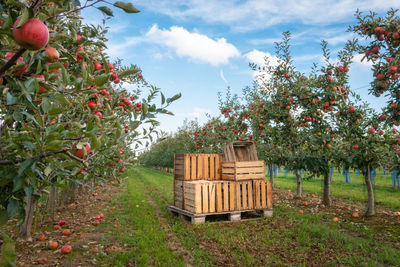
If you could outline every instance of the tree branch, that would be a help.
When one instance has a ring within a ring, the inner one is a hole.
[[[74,155],[70,152],[69,151],[65,151],[65,155],[66,154],[71,158],[79,162],[84,163],[85,163],[85,160],[82,159]]]
[[[12,66],[13,66],[18,59],[18,58],[22,56],[22,54],[27,50],[24,48],[20,48],[13,56],[13,57],[4,64],[0,69],[0,77]]]

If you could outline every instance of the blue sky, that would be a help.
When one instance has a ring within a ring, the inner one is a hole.
[[[319,63],[321,58],[320,40],[327,40],[333,53],[341,49],[347,40],[355,35],[346,31],[349,25],[356,23],[354,15],[356,10],[367,11],[371,10],[382,15],[391,8],[400,8],[400,1],[340,0],[336,1],[284,0],[280,1],[254,0],[177,0],[171,1],[163,0],[138,0],[131,3],[142,12],[135,14],[126,14],[113,7],[114,17],[106,23],[110,26],[108,48],[107,52],[113,58],[121,58],[126,65],[135,64],[142,68],[144,78],[153,85],[160,87],[165,94],[171,96],[181,91],[182,97],[169,108],[176,115],[159,117],[163,131],[171,132],[181,126],[185,118],[191,119],[198,118],[200,122],[205,121],[205,112],[215,116],[218,112],[217,92],[226,90],[228,84],[234,93],[241,93],[242,88],[252,83],[254,74],[248,66],[249,62],[262,63],[265,56],[274,55],[274,42],[280,40],[282,32],[289,30],[292,34],[292,54],[295,66],[301,71],[307,73],[314,62]],[[374,107],[378,110],[385,102],[367,94],[371,74],[368,63],[359,61],[361,57],[357,56],[350,72],[350,86]],[[100,23],[102,18],[99,10],[89,9],[82,13],[86,23]]]

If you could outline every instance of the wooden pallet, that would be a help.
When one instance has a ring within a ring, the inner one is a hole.
[[[205,223],[207,218],[211,220],[216,217],[222,218],[225,221],[244,221],[243,216],[248,214],[255,215],[251,218],[261,218],[264,216],[268,217],[272,217],[273,213],[272,209],[262,209],[256,210],[254,209],[250,210],[234,211],[222,212],[218,212],[198,214],[185,210],[179,208],[175,206],[169,206],[168,210],[172,213],[179,216],[181,218],[189,221],[193,224],[198,224]]]
[[[219,154],[174,154],[174,178],[177,180],[191,181],[202,180],[220,180],[220,164],[221,160]]]
[[[246,141],[248,142],[233,142],[228,144],[223,148],[224,156],[224,160],[228,162],[247,161],[257,161],[258,159],[257,152],[254,143],[252,142]]]
[[[255,179],[265,179],[265,172],[264,161],[246,161],[224,162],[221,163],[221,176],[222,180],[228,180],[237,181]]]

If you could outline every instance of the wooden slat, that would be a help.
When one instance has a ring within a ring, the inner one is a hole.
[[[249,209],[253,209],[254,208],[253,195],[253,183],[254,182],[250,181],[248,183],[248,207]]]
[[[221,155],[217,154],[215,156],[215,176],[216,180],[220,180],[221,170],[220,160],[220,156]]]
[[[200,179],[204,179],[204,171],[205,171],[203,167],[204,155],[205,154],[199,154],[197,158],[198,170],[197,178]]]
[[[248,187],[246,186],[248,186],[247,182],[243,183],[242,184],[242,209],[247,209],[248,207],[248,200],[247,196],[248,192]]]
[[[202,207],[203,213],[207,213],[209,212],[208,195],[209,193],[208,188],[208,184],[202,184],[201,189],[202,187]]]
[[[272,209],[273,205],[272,204],[272,188],[271,184],[269,180],[267,180],[266,183],[267,203],[267,207],[268,209]]]
[[[264,167],[264,161],[243,161],[241,162],[236,162],[236,167]]]
[[[210,180],[215,180],[215,156],[216,155],[212,154],[210,156]]]
[[[208,183],[209,193],[209,212],[211,213],[216,211],[216,197],[215,195],[216,191],[216,187],[215,183]]]
[[[266,188],[265,181],[262,181],[261,186],[262,184],[261,189],[261,202],[262,208],[265,208],[267,203],[266,202]]]
[[[245,180],[256,179],[260,179],[265,178],[265,174],[236,174],[236,180]]]
[[[223,211],[223,205],[222,200],[223,202],[222,188],[222,184],[219,182],[215,184],[215,188],[216,206],[216,211],[218,212]]]
[[[228,211],[229,209],[229,182],[222,182],[223,196],[223,211]]]
[[[260,207],[261,209],[260,196],[260,188],[261,182],[256,180],[257,181],[253,181],[255,192],[254,191],[255,201],[255,208],[259,209]]]
[[[185,158],[184,175],[184,180],[190,180],[190,155],[186,154],[185,153]]]
[[[229,185],[229,210],[231,211],[235,210],[236,196],[235,192],[236,188],[236,184],[234,182],[230,182]]]
[[[233,162],[223,162],[222,165],[222,167],[227,168],[227,167],[231,167],[231,168],[235,167],[235,163]]]
[[[196,156],[192,154],[190,154],[190,167],[191,165],[190,174],[190,180],[192,181],[196,180]]]
[[[236,203],[235,210],[240,210],[242,206],[241,201],[242,200],[241,195],[241,184],[239,183],[235,183],[236,187]]]
[[[236,173],[240,174],[244,173],[248,174],[246,173],[264,173],[264,169],[261,167],[237,167],[236,169]]]

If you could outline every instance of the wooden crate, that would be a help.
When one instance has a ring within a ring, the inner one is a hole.
[[[200,180],[220,180],[220,154],[174,154],[174,178],[177,180],[193,181]]]
[[[222,162],[221,166],[221,176],[222,180],[228,180],[237,181],[255,179],[264,179],[265,177],[264,161],[238,161],[236,162]]]
[[[257,152],[254,143],[252,142],[246,141],[248,142],[233,142],[226,145],[223,150],[224,154],[224,161],[228,162],[247,161],[257,161],[258,159]]]
[[[272,188],[271,184],[269,180],[254,180],[253,183],[253,190],[254,198],[253,196],[254,204],[254,209],[272,209]]]
[[[254,181],[251,180],[247,181],[237,182],[233,182],[235,185],[235,194],[236,192],[235,199],[235,210],[247,210],[252,209],[254,208],[253,193],[253,182]]]
[[[183,209],[184,207],[184,198],[183,183],[185,182],[178,180],[174,180],[174,206],[179,207],[177,208]]]
[[[188,211],[192,212],[196,214],[205,214],[210,213],[227,211],[231,211],[235,210],[235,186],[233,183],[226,181],[192,181],[188,182],[184,182],[183,189],[184,187],[184,209]]]

